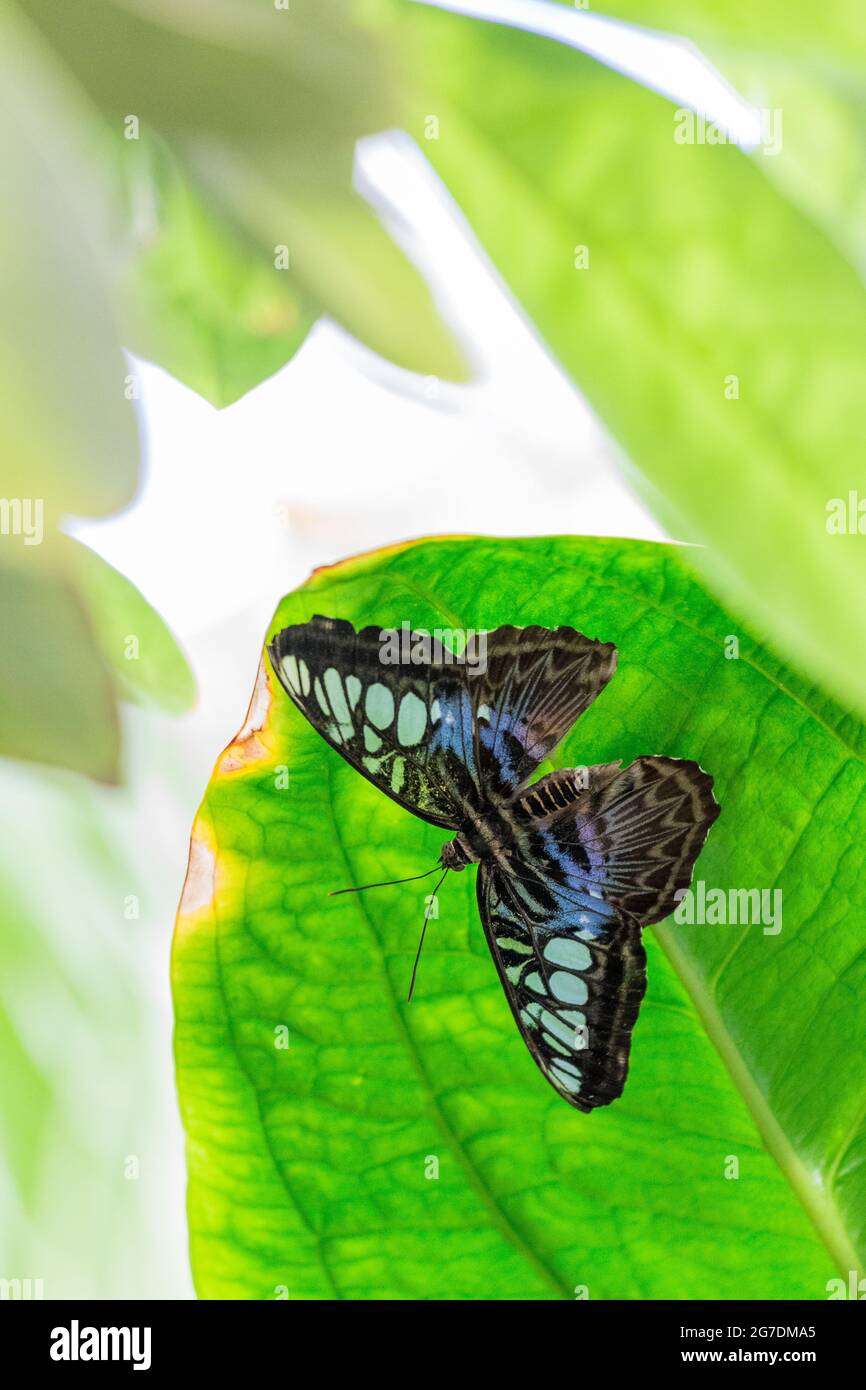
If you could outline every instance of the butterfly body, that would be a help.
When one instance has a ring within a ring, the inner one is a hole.
[[[618,762],[552,772],[532,783],[528,780],[613,675],[616,650],[568,628],[502,627],[486,635],[486,664],[478,670],[432,661],[408,666],[384,663],[383,628],[354,629],[345,621],[317,617],[278,632],[269,647],[271,662],[288,695],[327,742],[380,790],[422,819],[457,833],[441,850],[442,869],[458,871],[477,864],[477,899],[482,925],[513,1016],[537,1066],[562,1097],[583,1112],[608,1103],[622,1093],[628,1068],[631,1034],[646,987],[645,955],[640,929],[672,912],[679,891],[688,887],[694,862],[718,810],[709,776],[694,762],[662,757],[640,757],[624,770]]]
[[[511,819],[507,806],[493,810],[485,815],[480,814],[469,818],[457,836],[443,847],[441,859],[443,866],[458,871],[473,863],[505,861],[510,854],[518,829],[516,822]]]

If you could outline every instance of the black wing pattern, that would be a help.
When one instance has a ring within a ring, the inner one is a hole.
[[[617,657],[615,645],[591,640],[571,627],[556,628],[503,626],[486,635],[486,663],[483,672],[470,677],[476,719],[480,781],[491,799],[509,795],[522,786],[600,693],[615,672]]]
[[[510,1006],[531,1053],[547,1079],[571,1104],[586,1112],[620,1096],[627,1076],[631,1034],[646,987],[645,956],[639,929],[666,916],[676,904],[676,892],[690,883],[693,865],[719,809],[712,796],[712,779],[694,762],[647,756],[623,770],[618,764],[552,773],[514,799],[515,847],[507,871],[500,866],[479,868],[478,903],[485,930]]]
[[[282,629],[267,647],[273,668],[293,702],[322,736],[367,779],[420,818],[443,827],[456,828],[482,803],[475,766],[473,716],[462,668],[382,662],[382,628],[368,627],[357,633],[348,621],[315,616],[311,621]]]
[[[601,690],[615,669],[616,648],[590,640],[571,628],[503,627],[480,635],[475,661],[450,665],[440,660],[382,661],[384,628],[368,627],[357,633],[349,622],[317,616],[309,622],[288,627],[276,634],[268,648],[273,668],[290,697],[319,733],[363,775],[410,811],[435,824],[457,828],[486,804],[510,795],[529,776]],[[404,645],[407,652],[418,652],[416,637],[430,635],[411,633]]]

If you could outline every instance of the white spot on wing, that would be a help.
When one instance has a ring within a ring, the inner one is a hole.
[[[424,703],[415,693],[410,691],[401,699],[397,727],[397,734],[398,740],[402,746],[412,746],[418,744],[423,737],[426,728],[427,716]]]
[[[394,699],[388,688],[380,683],[376,682],[369,686],[365,699],[365,707],[368,718],[378,728],[383,730],[389,726],[393,720],[394,714]]]
[[[560,970],[554,972],[550,978],[550,986],[556,997],[566,1003],[585,1004],[588,997],[587,983],[579,977],[568,972]]]
[[[339,733],[339,742],[350,741],[354,734],[354,726],[344,691],[342,679],[338,671],[330,666],[324,673],[324,684],[333,714],[337,722]],[[333,729],[329,730],[333,736]]]
[[[544,956],[549,962],[567,967],[569,970],[584,971],[592,966],[592,957],[587,947],[582,942],[567,938],[558,936],[550,938],[544,948]]]
[[[297,658],[293,655],[289,655],[282,660],[282,668],[288,684],[295,693],[299,695],[301,687],[300,684],[299,667]]]

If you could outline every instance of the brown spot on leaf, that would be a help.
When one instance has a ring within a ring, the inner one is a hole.
[[[204,827],[200,821],[196,821],[192,832],[187,870],[178,910],[178,917],[186,917],[212,906],[216,890],[216,859],[214,851],[206,841]]]
[[[245,769],[267,757],[269,750],[266,739],[263,735],[272,701],[272,697],[264,655],[259,667],[252,696],[243,725],[220,758],[217,767],[218,774],[229,774]]]

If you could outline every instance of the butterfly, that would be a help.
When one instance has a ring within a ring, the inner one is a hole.
[[[332,748],[391,799],[428,823],[457,833],[442,849],[439,865],[445,873],[476,864],[479,917],[512,1014],[531,1055],[546,1079],[569,1104],[586,1113],[621,1096],[627,1076],[631,1036],[646,987],[646,957],[640,929],[667,916],[690,883],[693,865],[720,809],[712,794],[712,779],[696,762],[660,756],[638,757],[625,769],[620,762],[554,771],[530,784],[531,776],[606,686],[617,666],[616,646],[592,640],[570,627],[504,626],[483,634],[484,660],[459,662],[446,647],[419,649],[412,632],[408,660],[384,660],[386,629],[367,627],[357,632],[348,621],[319,616],[278,631],[267,648],[273,669],[294,704]]]

